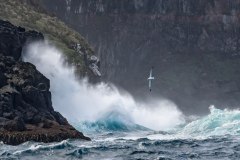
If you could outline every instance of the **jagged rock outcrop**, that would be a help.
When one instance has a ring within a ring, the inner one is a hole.
[[[239,107],[240,103],[240,59],[240,23],[239,19],[240,13],[240,0],[70,0],[40,0],[43,7],[50,12],[54,12],[59,17],[72,27],[80,32],[94,47],[100,58],[101,62],[101,67],[102,79],[110,81],[126,89],[138,97],[142,98],[147,96],[162,96],[173,100],[183,111],[194,114],[199,113],[208,112],[208,107],[212,104],[222,108],[228,107],[230,108]],[[155,66],[155,79],[151,95],[148,92],[146,80],[151,66]]]
[[[42,39],[44,38],[42,34],[38,32],[34,31],[26,31],[24,28],[20,27],[14,27],[11,23],[4,21],[0,20],[0,38],[1,44],[0,42],[1,54],[3,54],[5,56],[10,56],[14,58],[15,60],[19,60],[21,57],[22,48],[25,43],[27,43],[27,41],[33,41],[38,39]]]
[[[78,54],[82,56],[86,67],[87,67],[91,70],[94,75],[95,76],[99,78],[100,76],[101,78],[100,65],[100,61],[98,57],[94,55],[88,55],[84,49],[85,48],[82,48],[80,44],[76,44],[74,47],[75,50],[77,54]],[[90,79],[90,82],[94,82],[94,81]],[[100,79],[95,79],[95,82],[98,82],[96,81]]]
[[[58,141],[70,138],[76,138],[88,140],[90,139],[73,128],[61,114],[55,111],[52,106],[50,87],[50,81],[43,75],[39,72],[33,64],[21,61],[21,56],[22,48],[25,44],[34,40],[41,40],[44,38],[42,34],[35,31],[27,31],[23,28],[14,26],[10,23],[5,21],[0,21],[0,141],[9,144],[16,145],[28,141],[32,141],[49,142]]]

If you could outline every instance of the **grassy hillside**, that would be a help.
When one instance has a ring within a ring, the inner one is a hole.
[[[0,0],[0,19],[7,20],[16,25],[24,27],[30,30],[36,30],[44,34],[45,38],[49,39],[53,43],[64,52],[69,62],[74,64],[78,67],[78,71],[84,74],[87,70],[83,63],[83,59],[80,55],[76,54],[72,46],[73,44],[80,43],[89,54],[93,54],[93,51],[83,37],[78,33],[67,26],[61,21],[56,18],[45,13],[37,6],[37,2],[32,0]]]

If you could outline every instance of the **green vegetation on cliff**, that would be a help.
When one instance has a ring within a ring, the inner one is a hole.
[[[70,28],[61,21],[56,18],[45,13],[38,8],[37,3],[33,0],[0,0],[1,5],[0,6],[0,19],[9,21],[15,25],[24,27],[29,30],[36,30],[44,34],[45,37],[53,43],[64,52],[68,59],[70,63],[72,63],[78,67],[78,71],[82,73],[86,72],[86,68],[83,63],[83,59],[80,55],[76,54],[73,48],[73,44],[79,43],[86,50],[88,54],[93,54],[93,51],[84,38],[77,32]]]

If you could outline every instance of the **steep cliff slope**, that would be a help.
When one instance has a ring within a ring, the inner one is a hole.
[[[82,36],[78,33],[66,25],[61,21],[55,17],[41,9],[39,5],[33,0],[12,0],[10,1],[0,0],[0,19],[7,20],[14,24],[18,26],[22,26],[28,30],[36,30],[44,34],[45,38],[62,50],[65,55],[68,62],[73,65],[77,68],[78,75],[82,77],[87,76],[93,80],[97,78],[88,67],[89,66],[85,65],[83,56],[76,52],[76,45],[79,44],[81,45],[81,50],[86,54],[90,56],[94,54],[93,50]]]
[[[78,138],[88,140],[84,135],[73,128],[61,114],[55,111],[52,106],[51,95],[49,90],[50,86],[50,81],[39,72],[34,65],[27,63],[21,61],[21,54],[23,46],[27,43],[36,40],[43,40],[43,35],[35,31],[27,31],[23,28],[14,26],[9,22],[0,20],[0,140],[5,143],[14,145],[29,141],[51,142],[55,141],[59,141],[70,138]]]
[[[149,95],[147,88],[146,79],[151,66],[155,66],[155,74],[156,80],[153,85],[153,95],[166,97],[172,100],[178,104],[182,110],[191,113],[199,113],[206,112],[209,105],[214,104],[220,107],[236,107],[240,105],[240,58],[240,0],[129,0],[50,0],[41,0],[40,2],[45,9],[53,13],[84,35],[94,47],[96,52],[100,55],[102,61],[101,66],[104,79],[115,83],[128,90],[138,97]]]

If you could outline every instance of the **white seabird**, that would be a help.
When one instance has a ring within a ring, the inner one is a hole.
[[[150,74],[148,79],[149,83],[149,87],[150,93],[152,89],[151,88],[153,79],[154,81],[153,72],[153,66],[150,71]]]

